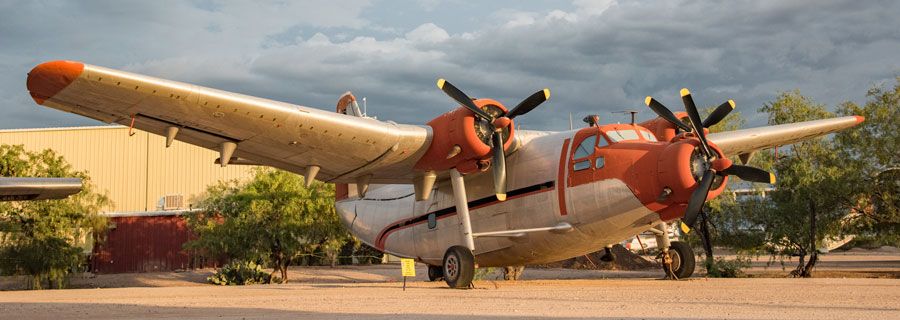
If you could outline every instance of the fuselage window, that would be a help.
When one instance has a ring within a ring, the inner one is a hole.
[[[584,159],[586,160],[576,162],[573,167],[574,171],[584,170],[585,169],[589,169],[591,166],[590,159]]]
[[[602,168],[605,164],[605,162],[604,157],[601,156],[596,158],[595,163],[596,168],[598,169]]]
[[[427,216],[427,221],[428,229],[432,229],[436,228],[436,214],[434,213],[432,213]]]

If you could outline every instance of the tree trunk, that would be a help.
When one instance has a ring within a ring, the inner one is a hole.
[[[801,273],[800,272],[800,277],[807,278],[812,277],[812,271],[818,259],[817,255],[818,255],[816,244],[817,236],[817,213],[815,203],[811,200],[809,200],[808,203],[810,214],[810,219],[809,242],[810,258],[808,263],[804,267]]]

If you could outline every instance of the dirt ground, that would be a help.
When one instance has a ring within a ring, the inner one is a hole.
[[[656,269],[637,271],[580,270],[553,268],[528,268],[521,281],[498,281],[499,273],[486,275],[473,290],[448,290],[442,282],[425,282],[425,267],[419,264],[416,278],[409,280],[407,291],[402,291],[398,265],[385,265],[330,268],[292,268],[290,284],[234,287],[222,287],[204,284],[204,279],[213,270],[199,270],[187,272],[104,275],[74,279],[72,285],[83,289],[0,292],[0,319],[158,319],[162,318],[219,319],[277,319],[310,318],[335,319],[448,319],[463,316],[497,319],[547,318],[706,319],[900,319],[900,279],[885,279],[871,274],[900,272],[900,253],[858,252],[823,255],[817,275],[856,275],[850,278],[784,279],[795,261],[783,272],[780,265],[766,267],[765,258],[755,262],[749,273],[758,276],[772,276],[777,278],[710,279],[698,278],[681,281],[656,280],[663,275]],[[9,285],[22,280],[8,278],[0,280],[0,285]]]

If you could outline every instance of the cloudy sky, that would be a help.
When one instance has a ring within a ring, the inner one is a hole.
[[[900,72],[900,1],[725,1],[717,4],[705,1],[458,1],[454,0],[382,1],[279,1],[262,4],[233,1],[0,1],[0,128],[56,127],[100,124],[92,120],[35,105],[25,90],[26,73],[39,62],[61,59],[73,60],[319,108],[332,110],[338,96],[348,90],[368,100],[369,113],[383,119],[407,123],[423,123],[455,105],[434,86],[435,80],[443,76],[474,97],[493,97],[510,106],[535,91],[547,86],[553,91],[551,101],[521,119],[529,129],[567,130],[569,112],[579,119],[590,112],[609,122],[626,121],[626,117],[610,112],[625,109],[640,109],[640,120],[653,115],[641,102],[649,94],[680,111],[679,88],[690,87],[699,105],[714,105],[732,97],[751,126],[766,122],[755,110],[782,91],[796,89],[817,101],[832,106],[843,101],[864,102],[866,90],[875,84],[891,85]]]

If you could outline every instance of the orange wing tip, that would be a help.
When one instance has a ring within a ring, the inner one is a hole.
[[[854,116],[856,119],[856,124],[859,124],[865,121],[865,117],[861,116]]]
[[[647,96],[644,101],[647,106],[648,106],[652,103],[650,102],[654,99],[650,96]]]
[[[446,80],[442,78],[438,79],[436,84],[439,89],[442,89],[446,82]]]
[[[550,98],[550,90],[549,88],[545,88],[544,90],[543,88],[543,93],[545,97],[545,100],[549,100]]]
[[[43,104],[45,100],[51,98],[61,91],[78,78],[84,69],[84,64],[79,62],[59,60],[42,63],[36,66],[28,74],[26,86],[35,102],[39,104]]]
[[[680,91],[681,98],[682,97],[689,95],[690,95],[690,91],[686,88],[682,88]]]
[[[728,103],[732,109],[735,109],[735,105],[736,106],[734,101],[729,99],[728,102]]]

